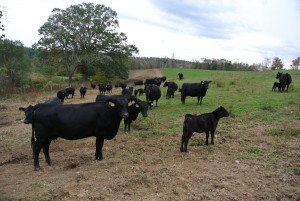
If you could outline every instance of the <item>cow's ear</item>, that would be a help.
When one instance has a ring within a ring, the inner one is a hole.
[[[208,81],[210,83],[213,81],[210,81],[212,80]]]
[[[19,107],[19,111],[23,111],[23,113],[26,109],[22,107]]]
[[[111,107],[115,107],[115,103],[111,101],[108,102]]]

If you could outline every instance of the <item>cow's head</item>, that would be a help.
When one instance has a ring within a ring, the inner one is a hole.
[[[135,106],[137,103],[137,99],[135,97],[131,97],[129,98],[125,96],[123,97],[116,97],[108,99],[107,102],[108,103],[110,107],[115,108],[117,109],[120,117],[123,118],[128,118],[129,116],[128,110],[128,106]]]
[[[136,107],[140,107],[140,110],[143,117],[147,117],[148,105],[145,101],[139,101],[137,105],[136,103]]]
[[[276,76],[276,79],[280,78],[282,74],[283,73],[278,72]]]
[[[209,86],[209,83],[213,82],[211,81],[201,81],[201,84],[206,88],[210,87]]]
[[[19,108],[19,110],[24,112],[25,114],[25,119],[23,121],[24,124],[30,124],[32,123],[32,119],[33,107],[34,106],[30,105],[26,108],[22,107]]]

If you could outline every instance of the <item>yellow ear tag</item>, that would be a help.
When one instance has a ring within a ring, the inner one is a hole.
[[[139,105],[138,104],[134,105],[137,107],[135,108],[139,108]]]
[[[132,106],[132,102],[130,102],[129,101],[128,106]]]
[[[115,107],[115,104],[114,103],[110,101],[109,104],[111,107]]]
[[[19,112],[22,114],[20,115],[25,115],[25,112],[23,111]]]

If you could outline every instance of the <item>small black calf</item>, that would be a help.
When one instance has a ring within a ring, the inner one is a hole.
[[[205,132],[206,134],[206,145],[208,145],[209,132],[211,132],[211,144],[214,144],[214,134],[219,121],[222,117],[226,117],[230,116],[226,109],[221,106],[219,108],[215,110],[211,113],[206,113],[199,115],[186,114],[185,117],[183,125],[183,132],[181,142],[181,146],[180,151],[183,152],[187,152],[187,147],[189,139],[190,139],[194,132],[196,132],[200,133]]]
[[[276,88],[278,88],[278,91],[281,91],[281,84],[278,82],[274,82],[272,89],[272,91],[276,91]]]

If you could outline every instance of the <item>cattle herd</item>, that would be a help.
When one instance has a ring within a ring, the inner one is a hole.
[[[127,87],[127,83],[118,83],[113,86],[116,88],[121,87],[121,95],[112,95],[113,84],[98,84],[99,94],[92,103],[70,104],[63,104],[65,99],[74,97],[75,91],[75,87],[68,87],[57,92],[57,97],[52,98],[42,103],[19,108],[19,110],[24,111],[25,117],[23,123],[32,125],[31,147],[33,152],[34,166],[35,170],[40,170],[39,159],[40,152],[42,149],[48,165],[52,165],[49,153],[49,149],[51,142],[57,138],[62,138],[70,140],[75,140],[85,138],[92,136],[96,137],[95,160],[103,160],[102,148],[105,140],[113,139],[117,134],[122,118],[124,121],[124,130],[130,133],[132,121],[135,121],[140,113],[143,117],[147,117],[148,108],[151,109],[154,103],[158,108],[158,101],[161,97],[162,93],[160,87],[163,82],[163,87],[167,87],[166,98],[174,98],[174,95],[177,90],[181,93],[181,101],[184,105],[187,97],[197,97],[197,104],[201,105],[211,82],[206,80],[198,83],[185,83],[179,88],[177,83],[173,81],[166,81],[166,76],[142,80],[137,80],[133,82],[133,86]],[[186,114],[184,117],[180,151],[187,152],[188,142],[194,132],[200,133],[205,132],[206,136],[206,145],[208,145],[209,133],[211,137],[211,144],[214,144],[214,136],[219,120],[224,117],[229,117],[229,112],[221,106],[212,112],[198,115],[194,114]],[[284,91],[286,86],[287,91],[292,80],[289,74],[278,73],[276,77],[280,82],[274,82],[272,90]],[[87,92],[87,87],[80,87],[80,98],[84,99]],[[145,94],[147,101],[142,101],[138,97]],[[179,80],[183,80],[183,74],[178,72]],[[95,89],[97,85],[92,83],[90,88]]]

